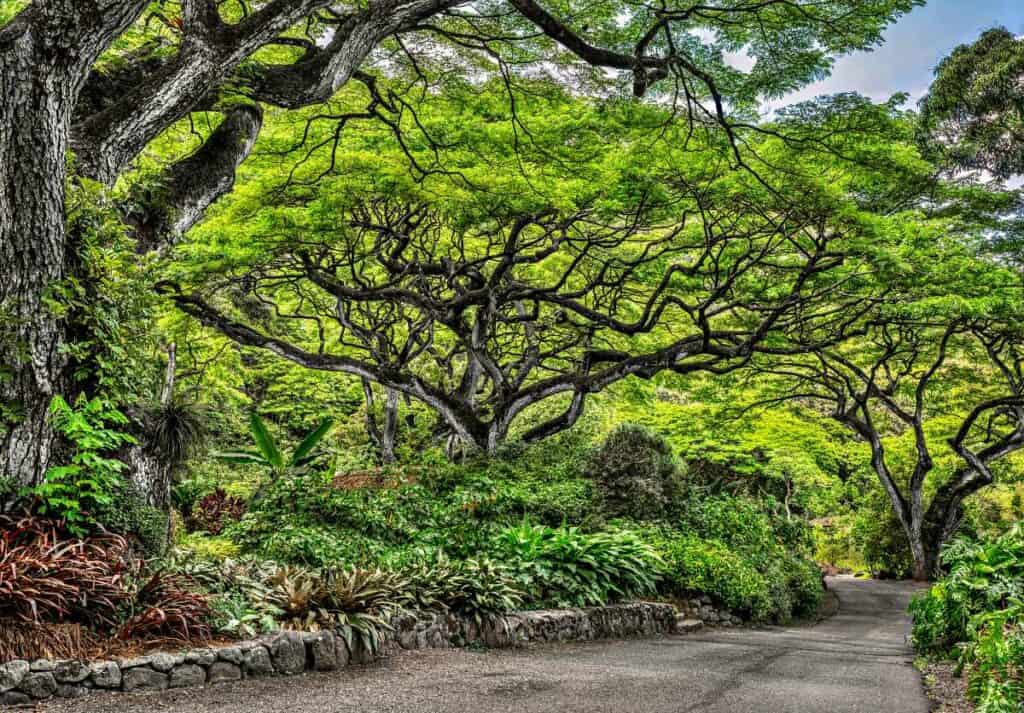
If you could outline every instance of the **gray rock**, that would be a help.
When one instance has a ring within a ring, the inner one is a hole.
[[[126,672],[129,669],[137,667],[149,666],[153,658],[150,654],[145,656],[142,656],[120,661],[121,670]]]
[[[163,690],[167,688],[169,684],[169,676],[165,673],[156,671],[150,668],[141,666],[131,668],[123,672],[122,689],[126,692],[156,690]]]
[[[37,659],[31,663],[30,668],[31,672],[52,672],[55,667],[55,662],[45,659]]]
[[[48,672],[31,672],[24,677],[18,688],[19,691],[35,699],[42,699],[51,697],[56,691],[57,687],[57,683],[52,673]]]
[[[211,684],[240,680],[242,676],[241,668],[236,664],[225,661],[217,661],[209,667],[207,674],[207,682]]]
[[[244,654],[240,647],[235,646],[230,647],[226,647],[215,650],[219,659],[236,665],[241,665],[244,660]]]
[[[54,676],[58,683],[78,683],[85,680],[89,676],[90,672],[89,666],[84,662],[76,660],[63,660],[56,663],[54,671]]]
[[[305,671],[306,659],[306,650],[300,633],[291,631],[282,631],[271,638],[270,652],[275,670],[279,673],[287,675],[297,674]]]
[[[98,688],[111,689],[120,687],[122,680],[122,673],[120,667],[114,661],[103,661],[94,663],[90,666],[91,680],[94,686]]]
[[[243,670],[246,676],[258,676],[274,674],[274,668],[270,654],[267,649],[262,646],[256,646],[246,651],[243,664]]]
[[[77,698],[82,697],[88,694],[90,689],[83,685],[77,684],[58,684],[55,696],[62,698]]]
[[[201,686],[206,682],[206,670],[202,667],[196,664],[183,663],[175,668],[170,674],[169,683],[169,688],[177,688]]]
[[[7,706],[12,706],[25,705],[31,703],[32,699],[26,694],[15,691],[10,691],[0,694],[0,705]]]
[[[21,660],[14,660],[0,666],[0,693],[6,692],[17,687],[30,671],[30,665],[27,661]]]
[[[317,671],[326,671],[337,670],[338,666],[335,635],[329,631],[321,631],[306,640],[307,655],[313,669]]]
[[[160,652],[152,655],[150,665],[154,670],[165,673],[170,672],[176,666],[184,662],[184,656]]]
[[[207,648],[190,651],[184,655],[184,663],[196,664],[203,666],[208,666],[217,660],[217,652],[212,649]]]

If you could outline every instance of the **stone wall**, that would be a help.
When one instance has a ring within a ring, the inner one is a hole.
[[[374,655],[356,641],[351,647],[340,633],[283,631],[231,646],[199,649],[175,653],[159,652],[131,659],[89,662],[73,661],[12,661],[0,666],[0,705],[17,705],[54,697],[80,697],[94,690],[130,692],[199,686],[269,675],[292,675],[308,671],[329,671],[374,660]],[[471,619],[442,613],[405,614],[394,618],[381,650],[461,647],[472,644],[496,648],[510,647],[530,642],[578,641],[675,633],[678,615],[673,605],[654,603],[629,603],[597,608],[517,612],[478,623]]]
[[[741,625],[743,620],[724,607],[717,607],[709,595],[695,595],[690,598],[682,600],[678,602],[680,613],[685,619],[701,621],[705,626],[718,627],[728,627]]]

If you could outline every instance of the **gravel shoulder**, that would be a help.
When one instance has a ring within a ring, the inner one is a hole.
[[[500,651],[436,650],[402,652],[379,663],[331,673],[260,679],[211,687],[146,694],[104,694],[74,701],[49,703],[42,709],[49,713],[255,713],[263,711],[298,713],[388,712],[405,713],[665,713],[928,713],[930,708],[906,638],[910,625],[904,611],[915,586],[906,583],[863,581],[840,577],[829,580],[840,601],[838,614],[813,627],[735,629],[653,639],[538,646]]]

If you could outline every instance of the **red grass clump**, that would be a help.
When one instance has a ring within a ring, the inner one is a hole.
[[[217,488],[214,492],[210,493],[197,502],[187,523],[189,531],[205,531],[212,535],[219,535],[228,522],[239,520],[246,511],[245,501],[240,498],[229,496],[222,488]]]
[[[212,611],[206,596],[190,591],[191,580],[181,576],[158,573],[153,575],[139,591],[136,600],[136,606],[141,610],[125,622],[117,636],[122,641],[134,638],[153,638],[180,641],[207,640],[212,636],[208,622]]]
[[[138,566],[125,539],[117,535],[103,534],[81,539],[63,531],[60,521],[27,515],[18,517],[0,516],[0,618],[12,618],[34,623],[71,621],[110,626],[116,623],[118,611],[131,597],[125,580]]]

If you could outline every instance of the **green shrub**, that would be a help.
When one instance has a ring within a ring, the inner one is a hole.
[[[977,710],[989,713],[1006,713],[1019,710],[1024,700],[1024,550],[1024,525],[1018,524],[1001,536],[983,542],[960,539],[949,544],[942,553],[942,562],[949,573],[933,585],[928,592],[913,599],[910,608],[913,619],[912,641],[923,654],[942,657],[958,656],[969,677],[968,692],[978,704]]]
[[[611,530],[587,534],[573,527],[554,528],[522,522],[519,526],[506,529],[497,538],[496,551],[511,570],[519,588],[526,593],[527,604],[537,607],[551,606],[562,607],[600,605],[618,599],[653,593],[662,564],[655,550],[635,533],[627,530]]]
[[[688,537],[688,549],[699,549],[693,541],[709,542],[704,559],[705,571],[712,581],[719,579],[711,574],[721,570],[719,555],[728,550],[728,559],[742,561],[741,583],[730,582],[728,576],[719,582],[718,590],[704,590],[694,586],[688,587],[692,591],[700,591],[713,596],[735,613],[756,619],[770,619],[784,623],[794,618],[811,616],[817,611],[823,592],[820,572],[809,555],[813,540],[806,521],[773,515],[760,503],[748,497],[719,495],[705,498],[690,497],[682,506],[679,527]],[[751,590],[755,599],[737,608],[727,597],[745,589]],[[767,596],[767,605],[760,601],[762,588],[754,585],[748,571],[756,573],[763,583]]]
[[[241,548],[229,538],[217,536],[209,536],[202,533],[189,533],[181,536],[176,542],[176,546],[183,550],[188,552],[190,556],[204,560],[219,561],[231,558],[237,558],[241,553]]]
[[[591,457],[586,468],[586,475],[596,483],[602,497],[605,510],[610,517],[623,517],[641,521],[661,519],[669,513],[670,506],[679,495],[679,476],[678,467],[667,442],[645,427],[633,424],[624,424],[615,429],[600,448]]]
[[[767,581],[750,562],[728,548],[724,543],[714,540],[705,540],[692,536],[679,536],[664,542],[661,550],[665,563],[665,578],[669,589],[675,594],[705,593],[712,597],[736,614],[756,621],[768,619],[772,612],[771,592]]]
[[[166,551],[168,544],[169,525],[168,514],[161,509],[148,505],[140,494],[130,484],[119,482],[114,488],[111,502],[97,505],[93,518],[106,529],[123,535],[137,542],[146,557],[160,556]]]

